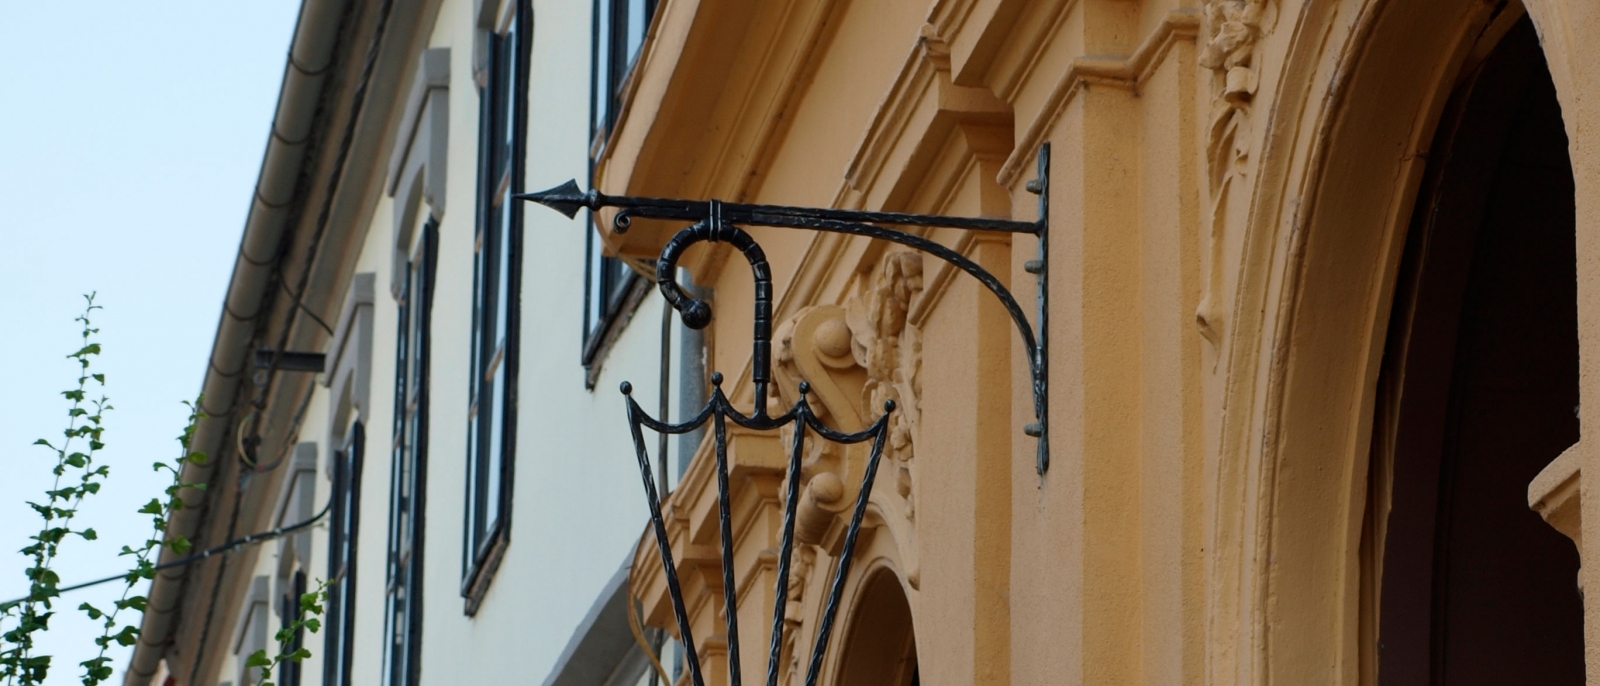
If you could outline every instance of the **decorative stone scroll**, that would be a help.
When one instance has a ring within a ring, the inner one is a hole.
[[[866,369],[868,379],[862,391],[864,407],[877,407],[892,399],[901,410],[891,417],[888,453],[899,468],[896,474],[896,489],[906,500],[908,514],[914,518],[914,500],[912,492],[911,461],[914,451],[913,444],[920,418],[920,373],[922,350],[921,332],[907,317],[912,301],[923,289],[922,255],[911,252],[894,252],[885,257],[866,293],[852,300],[846,312],[852,336],[852,351],[857,363]]]
[[[1204,7],[1206,42],[1199,56],[1199,63],[1213,72],[1212,107],[1207,147],[1212,192],[1218,191],[1226,175],[1249,155],[1249,120],[1253,100],[1259,85],[1259,68],[1256,48],[1264,34],[1271,30],[1276,21],[1277,7],[1271,0],[1209,0]]]
[[[829,305],[805,307],[779,325],[774,334],[775,388],[784,404],[792,404],[801,381],[806,381],[811,389],[808,399],[816,416],[851,431],[865,427],[874,419],[867,410],[893,400],[898,410],[891,418],[885,456],[892,459],[895,490],[904,501],[905,520],[914,520],[913,461],[920,406],[921,331],[907,319],[912,303],[923,289],[923,258],[916,252],[902,251],[887,254],[859,294],[842,307]],[[804,622],[803,601],[819,548],[836,555],[848,507],[857,494],[847,493],[845,483],[853,483],[865,454],[863,448],[809,439],[801,467],[802,493],[796,513],[796,546],[791,556],[785,649],[789,679],[798,679],[802,656],[793,650]],[[915,569],[915,551],[907,551],[907,567]],[[782,443],[792,442],[792,428],[783,429]]]
[[[922,256],[916,252],[902,251],[887,254],[861,294],[852,298],[845,307],[815,306],[804,308],[777,327],[775,356],[778,394],[786,404],[798,399],[789,397],[803,379],[812,386],[812,407],[818,416],[848,428],[862,428],[872,420],[863,409],[879,407],[891,399],[898,409],[891,418],[886,453],[897,467],[895,474],[896,491],[906,500],[908,516],[915,518],[911,468],[920,411],[921,330],[907,320],[912,301],[923,289]],[[846,476],[845,447],[821,441],[809,441],[802,475],[808,482],[823,471]],[[803,541],[806,513],[800,513]],[[828,500],[848,501],[853,495]]]
[[[1228,196],[1233,177],[1245,170],[1250,153],[1252,108],[1260,82],[1260,67],[1257,48],[1262,38],[1276,23],[1277,7],[1273,0],[1207,0],[1204,6],[1204,45],[1198,57],[1199,64],[1211,71],[1211,110],[1206,146],[1207,169],[1211,222],[1209,239],[1211,258],[1207,266],[1201,298],[1195,313],[1195,325],[1204,338],[1213,348],[1221,344],[1220,284],[1216,284]]]

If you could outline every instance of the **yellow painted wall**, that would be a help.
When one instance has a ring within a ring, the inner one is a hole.
[[[599,188],[610,192],[1034,219],[1035,199],[1024,188],[1040,144],[1051,143],[1050,472],[1035,474],[1026,354],[999,304],[971,280],[925,256],[908,318],[920,337],[911,450],[884,458],[861,554],[898,574],[913,609],[923,684],[1360,684],[1360,542],[1373,396],[1401,244],[1436,119],[1493,8],[1459,0],[1249,0],[1191,3],[1067,0],[790,1],[742,5],[712,0],[667,0],[638,71],[629,113],[600,167]],[[1577,183],[1584,396],[1595,394],[1600,293],[1600,151],[1600,42],[1600,6],[1578,0],[1529,0],[1562,102]],[[775,268],[776,320],[807,332],[806,317],[843,320],[857,343],[882,339],[848,314],[868,307],[900,248],[798,230],[752,229]],[[716,494],[703,451],[668,508],[685,581],[700,647],[716,653],[720,588],[703,518]],[[736,401],[748,402],[751,277],[739,255],[702,249],[685,261],[716,293],[712,359]],[[930,233],[1001,275],[1031,311],[1035,239]],[[822,537],[793,629],[805,647],[821,614],[822,586],[836,550]],[[858,397],[873,375],[859,350],[855,367],[828,372],[844,393],[817,401],[864,421],[877,414]],[[734,480],[735,492],[762,492],[734,517],[771,518],[780,506],[772,463]],[[741,580],[770,585],[777,529],[740,539]],[[652,547],[639,548],[648,623],[668,628],[672,620]],[[672,227],[649,227],[605,239],[620,254],[651,259]],[[861,453],[821,458],[800,478],[836,471],[851,499]],[[745,631],[745,681],[763,678],[765,631]],[[770,610],[757,587],[739,607],[741,626],[764,626]],[[1590,630],[1590,682],[1600,684],[1600,642]],[[800,359],[826,345],[796,337],[788,353]],[[1599,513],[1583,517],[1585,541],[1600,535]],[[1600,422],[1600,402],[1583,403],[1585,423]],[[846,586],[861,583],[872,564],[860,565]],[[1585,465],[1594,449],[1586,441],[1574,449]],[[783,684],[804,677],[786,661]],[[848,590],[840,627],[852,617]]]

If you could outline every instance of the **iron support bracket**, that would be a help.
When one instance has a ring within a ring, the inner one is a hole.
[[[666,299],[680,314],[686,326],[698,330],[711,322],[710,303],[687,296],[676,282],[676,263],[688,246],[701,241],[727,242],[742,251],[751,264],[756,282],[755,329],[753,338],[752,379],[755,385],[755,416],[765,416],[770,380],[770,351],[772,290],[770,271],[758,244],[739,225],[817,230],[870,237],[904,245],[940,258],[974,277],[1000,300],[1015,324],[1027,350],[1034,402],[1034,421],[1022,428],[1026,435],[1037,438],[1036,469],[1042,476],[1048,469],[1048,234],[1050,147],[1045,142],[1038,153],[1036,178],[1027,182],[1025,189],[1038,196],[1038,219],[1031,222],[985,218],[755,204],[607,195],[596,190],[582,191],[574,180],[544,191],[516,194],[513,198],[536,202],[572,218],[582,209],[618,208],[611,223],[618,233],[626,233],[634,217],[692,222],[666,243],[656,264],[657,285]],[[998,278],[966,256],[930,239],[883,225],[945,228],[1032,235],[1038,238],[1037,259],[1026,262],[1025,269],[1035,275],[1037,291],[1037,331],[1009,289]]]
[[[778,415],[769,414],[773,291],[770,268],[761,247],[740,225],[807,229],[870,237],[901,244],[938,257],[977,279],[1002,302],[1024,340],[1031,372],[1035,419],[1023,431],[1037,439],[1037,471],[1042,476],[1048,468],[1047,419],[1048,207],[1049,145],[1039,150],[1038,177],[1027,183],[1027,190],[1039,196],[1036,222],[901,213],[861,211],[604,195],[594,190],[582,192],[573,180],[551,190],[512,196],[544,204],[572,218],[581,209],[619,208],[612,226],[625,233],[634,217],[691,221],[665,244],[656,263],[657,287],[689,328],[700,329],[711,323],[711,304],[687,295],[676,281],[677,263],[688,248],[698,242],[726,242],[743,254],[755,280],[752,364],[754,407],[749,416],[734,407],[722,390],[722,374],[712,373],[713,393],[703,410],[676,424],[650,416],[632,397],[632,386],[625,381],[620,388],[627,399],[627,415],[651,520],[651,528],[693,686],[705,684],[662,509],[662,504],[643,433],[645,427],[662,434],[684,434],[712,424],[724,605],[726,651],[730,686],[741,686],[742,678],[729,483],[727,422],[760,432],[790,427],[792,435],[785,482],[784,510],[765,683],[776,686],[780,667],[791,559],[796,542],[795,525],[804,445],[808,431],[835,444],[868,443],[870,450],[808,662],[804,686],[815,686],[838,612],[895,407],[894,400],[886,400],[879,418],[862,431],[844,432],[825,425],[808,406],[809,383],[801,381],[797,404]],[[1037,333],[1008,288],[999,279],[965,255],[922,236],[882,225],[912,226],[1028,234],[1038,237],[1038,256],[1024,267],[1037,278]]]

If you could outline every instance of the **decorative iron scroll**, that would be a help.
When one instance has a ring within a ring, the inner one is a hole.
[[[884,446],[895,401],[885,400],[882,415],[867,428],[851,434],[826,426],[808,404],[809,383],[799,383],[799,399],[790,410],[775,416],[767,412],[771,380],[772,298],[771,271],[761,247],[739,225],[810,229],[865,236],[901,244],[938,257],[976,278],[1002,302],[1018,329],[1029,354],[1035,417],[1023,432],[1038,439],[1036,468],[1041,475],[1048,469],[1046,357],[1048,184],[1050,151],[1047,143],[1038,152],[1038,178],[1027,183],[1027,190],[1039,196],[1037,222],[946,216],[616,196],[581,191],[573,180],[550,190],[513,196],[543,204],[573,218],[579,209],[619,208],[612,226],[625,233],[634,217],[693,221],[667,241],[656,264],[657,284],[666,301],[678,311],[685,325],[697,330],[711,323],[710,303],[687,296],[675,280],[678,261],[690,246],[699,242],[725,242],[738,249],[750,264],[755,282],[752,370],[755,403],[749,416],[736,409],[721,389],[722,374],[712,373],[713,393],[706,406],[693,417],[675,424],[651,416],[631,397],[632,385],[624,381],[620,389],[627,398],[627,414],[658,550],[693,686],[705,686],[667,532],[642,428],[666,434],[683,434],[713,424],[728,660],[732,686],[742,685],[727,460],[727,421],[758,432],[791,427],[793,436],[786,475],[784,510],[766,684],[777,686],[805,439],[807,428],[828,441],[846,445],[871,441],[871,449],[808,664],[805,686],[815,686],[831,633]],[[1038,257],[1024,268],[1037,276],[1037,334],[1010,291],[992,274],[961,253],[916,234],[884,227],[880,224],[1030,234],[1038,237]]]

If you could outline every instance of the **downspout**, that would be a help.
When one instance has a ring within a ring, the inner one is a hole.
[[[191,447],[212,457],[204,464],[186,463],[181,479],[188,483],[209,483],[216,462],[227,452],[222,444],[229,432],[234,400],[251,362],[250,349],[281,241],[293,218],[291,203],[307,154],[317,109],[334,61],[336,41],[349,0],[304,0],[290,47],[277,109],[202,387],[205,418],[199,422]],[[127,686],[146,686],[155,672],[172,633],[188,566],[183,564],[160,572],[152,581],[138,639],[125,679]],[[175,511],[168,522],[168,533],[193,538],[201,521],[202,507]],[[203,502],[204,492],[188,488],[180,494],[186,503]],[[166,564],[182,556],[164,548],[159,561]]]

